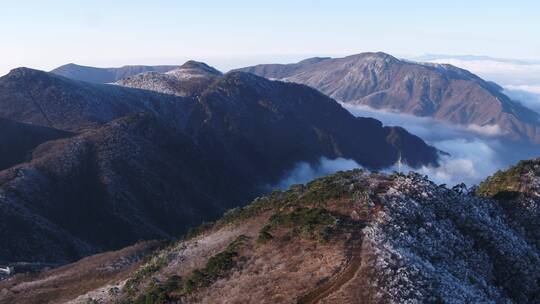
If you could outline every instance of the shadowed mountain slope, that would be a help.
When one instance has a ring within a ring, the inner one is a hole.
[[[31,151],[39,145],[47,141],[69,136],[70,133],[53,129],[20,123],[4,119],[0,119],[0,171],[7,168],[30,159],[31,157]]]
[[[93,253],[122,247],[141,239],[178,237],[195,225],[218,217],[223,211],[268,191],[268,185],[276,184],[299,162],[319,163],[320,158],[349,158],[368,168],[381,168],[395,164],[400,155],[410,165],[437,165],[438,151],[401,128],[390,128],[373,119],[354,117],[333,100],[307,86],[268,80],[248,73],[235,72],[221,76],[195,97],[188,98],[114,85],[89,84],[42,72],[26,69],[18,69],[0,79],[0,118],[72,131],[72,136],[42,143],[32,151],[31,161],[0,171],[0,217],[6,219],[0,223],[0,235],[9,245],[0,247],[0,261],[65,262]]]
[[[388,175],[357,170],[339,173],[261,197],[245,207],[231,210],[215,223],[202,226],[188,237],[148,256],[147,262],[119,280],[101,270],[108,283],[92,289],[84,282],[77,283],[81,292],[72,296],[72,303],[100,302],[161,303],[442,303],[538,303],[540,296],[540,253],[538,227],[539,159],[520,164],[487,180],[476,194],[461,185],[450,189],[437,185],[416,173]],[[55,289],[45,289],[48,275],[44,273],[40,279],[14,279],[14,284],[0,283],[6,289],[0,299],[17,299],[17,292],[23,291],[54,295]],[[511,189],[513,196],[486,197],[487,189],[507,188],[518,172],[526,173],[528,178],[519,180],[520,187]],[[83,260],[66,268],[81,268],[89,262]],[[51,280],[68,271],[60,270],[49,274]],[[105,258],[101,264],[112,263]],[[32,303],[24,300],[16,303]]]

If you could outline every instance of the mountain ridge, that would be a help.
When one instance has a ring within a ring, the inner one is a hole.
[[[121,86],[148,90],[166,94],[171,94],[186,97],[191,97],[200,94],[212,83],[224,75],[219,71],[204,63],[191,60],[176,68],[165,73],[153,72],[146,72],[127,77],[119,80],[114,83]]]
[[[0,249],[0,260],[35,262],[69,262],[90,254],[126,246],[140,239],[161,238],[172,239],[181,235],[194,225],[217,218],[223,211],[268,191],[267,185],[275,184],[300,162],[317,164],[322,157],[333,159],[345,157],[369,168],[381,168],[393,165],[400,157],[411,166],[437,165],[438,151],[404,129],[385,127],[375,119],[355,117],[330,98],[307,86],[268,80],[248,73],[236,72],[222,75],[196,96],[182,97],[145,90],[77,81],[39,71],[19,69],[0,79],[0,117],[18,122],[70,132],[71,136],[38,143],[31,150],[31,157],[13,167],[0,171],[0,216],[8,220],[1,223],[0,232],[10,245]],[[37,248],[50,248],[43,252]]]
[[[148,72],[152,71],[157,72],[165,72],[177,68],[178,66],[171,65],[154,66],[132,65],[128,65],[118,68],[99,68],[88,66],[84,66],[70,63],[51,70],[51,73],[77,80],[95,83],[111,83],[130,76],[144,72]]]
[[[344,103],[366,105],[376,109],[384,109],[421,116],[426,116],[459,125],[476,125],[482,127],[497,125],[501,131],[500,135],[516,141],[523,141],[535,144],[540,143],[540,115],[508,97],[496,86],[465,70],[448,65],[421,63],[398,59],[388,54],[380,53],[363,53],[340,58],[298,62],[294,64],[276,64],[247,67],[238,70],[252,73],[269,78],[306,84]]]
[[[521,197],[522,187],[512,189],[518,195],[511,198],[481,191],[458,185],[451,189],[435,184],[419,174],[386,174],[357,170],[342,172],[260,197],[244,207],[230,210],[214,223],[201,226],[185,238],[147,254],[147,260],[134,268],[129,264],[119,269],[127,274],[117,280],[102,266],[96,275],[102,275],[107,283],[96,286],[82,282],[75,285],[80,292],[71,295],[72,303],[82,303],[86,301],[143,303],[148,302],[166,303],[178,301],[185,303],[343,303],[464,302],[537,303],[540,295],[540,251],[537,202],[540,189],[540,158],[523,162],[486,180],[485,189],[506,188],[501,180],[516,180],[528,187]],[[16,295],[21,289],[32,295],[62,297],[47,285],[65,278],[59,272],[42,272],[40,279],[14,278],[12,283],[0,282],[5,291],[0,298],[17,300],[21,303],[34,303]],[[109,265],[115,261],[111,257],[96,263],[97,256],[68,265],[67,269],[84,269],[91,265]],[[520,181],[516,172],[527,173],[530,179]],[[102,257],[123,255],[122,251],[103,254]]]

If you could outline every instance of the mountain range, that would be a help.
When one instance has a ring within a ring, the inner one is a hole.
[[[390,166],[400,159],[412,166],[437,165],[439,152],[402,128],[384,126],[375,119],[355,117],[332,99],[304,85],[269,80],[249,73],[233,72],[222,75],[202,63],[189,62],[167,74],[182,80],[178,83],[194,93],[174,94],[140,89],[114,85],[85,82],[26,68],[16,69],[0,79],[1,150],[9,151],[0,171],[0,233],[0,262],[66,263],[94,253],[124,247],[142,239],[174,239],[186,233],[189,228],[206,221],[215,219],[227,209],[244,204],[251,199],[268,191],[268,187],[279,182],[297,163],[304,162],[316,165],[322,157],[351,159],[368,168],[378,169]],[[214,79],[203,84],[200,77],[184,77],[188,75],[209,75]],[[30,138],[22,143],[16,139]]]
[[[430,117],[447,122],[502,136],[511,140],[535,144],[540,144],[540,115],[505,95],[501,87],[492,82],[486,81],[467,71],[447,64],[422,63],[398,59],[385,53],[363,53],[341,58],[311,58],[292,64],[265,64],[239,69],[241,71],[253,73],[267,78],[306,84],[341,102],[353,105],[364,105],[373,108],[425,117]]]
[[[51,71],[51,73],[73,79],[78,80],[95,83],[112,83],[125,78],[138,74],[146,72],[153,72],[164,73],[179,67],[173,65],[157,66],[150,66],[134,65],[117,68],[99,68],[74,64],[70,63],[59,67]]]
[[[419,174],[384,174],[358,170],[342,172],[260,197],[245,207],[229,210],[219,221],[201,226],[182,240],[163,245],[153,242],[143,242],[121,250],[97,255],[60,268],[26,276],[20,275],[0,283],[0,303],[186,303],[538,303],[540,299],[540,257],[539,228],[540,159],[521,162],[508,170],[499,172],[486,180],[477,188],[468,189],[462,184],[450,189],[432,182]]]
[[[165,73],[153,72],[142,73],[119,80],[116,84],[127,87],[143,89],[160,92],[166,94],[171,94],[179,96],[194,96],[201,93],[212,83],[223,75],[221,72],[201,62],[189,61],[179,67]]]

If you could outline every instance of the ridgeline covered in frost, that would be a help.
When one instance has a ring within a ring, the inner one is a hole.
[[[513,216],[510,208],[503,206],[506,202],[478,197],[459,188],[451,190],[438,186],[416,174],[397,176],[393,184],[380,199],[382,209],[364,230],[364,266],[368,298],[379,302],[402,303],[490,303],[539,303],[540,257],[537,245],[538,238],[529,238],[531,214],[520,217]],[[534,217],[538,222],[538,213]]]
[[[0,300],[17,299],[17,294],[32,286],[27,292],[37,297],[53,295],[57,302],[72,297],[71,303],[222,303],[540,303],[540,270],[538,194],[539,159],[521,163],[505,172],[500,172],[471,190],[461,184],[449,189],[415,173],[390,175],[359,170],[341,172],[259,198],[246,207],[231,210],[215,223],[206,224],[192,231],[186,238],[148,255],[144,263],[132,270],[121,270],[127,274],[119,279],[104,272],[99,275],[107,282],[98,287],[81,284],[76,298],[42,284],[55,284],[55,276],[64,278],[61,270],[41,274],[41,278],[51,276],[49,280],[36,281],[26,278],[12,279],[8,286],[0,284]],[[85,269],[87,261],[83,260],[69,267]],[[113,263],[105,259],[104,264]]]

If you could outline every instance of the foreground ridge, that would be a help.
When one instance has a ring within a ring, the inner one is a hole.
[[[434,303],[441,302],[470,303],[487,302],[510,303],[537,303],[540,295],[540,264],[538,212],[530,207],[538,198],[527,193],[492,198],[481,195],[483,186],[470,190],[462,185],[450,189],[435,184],[419,174],[389,174],[373,173],[363,170],[353,170],[318,179],[304,185],[296,185],[283,192],[277,191],[257,199],[244,208],[230,210],[219,221],[196,228],[184,239],[148,255],[145,263],[128,276],[97,288],[80,283],[81,294],[69,303],[86,303],[91,300],[100,303],[397,303]],[[14,278],[0,284],[4,299],[16,298],[15,290],[25,290],[24,284],[34,279]],[[506,171],[513,172],[522,167],[537,181],[540,160],[533,160]],[[29,291],[36,296],[50,295],[51,291],[36,282]],[[526,189],[539,188],[537,183]],[[485,183],[498,179],[496,175]],[[83,260],[73,265],[85,265]]]

